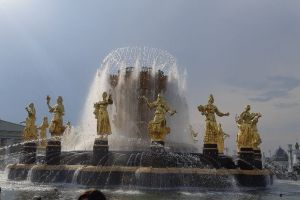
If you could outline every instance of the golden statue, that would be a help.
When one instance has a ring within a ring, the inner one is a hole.
[[[63,133],[65,129],[65,127],[63,124],[63,117],[65,113],[63,102],[63,98],[60,96],[58,96],[57,100],[57,104],[56,104],[52,107],[50,104],[50,100],[51,100],[50,96],[47,96],[47,103],[49,110],[50,113],[52,113],[52,119],[50,123],[49,132],[50,132],[52,137],[54,137],[58,136],[58,137],[62,136]]]
[[[157,100],[153,102],[150,103],[148,99],[144,96],[142,97],[147,104],[147,106],[151,109],[155,108],[154,119],[149,122],[148,127],[149,134],[152,141],[164,141],[165,137],[169,132],[170,134],[170,128],[166,126],[166,113],[170,113],[171,116],[175,114],[176,112],[175,110],[171,110],[164,100],[160,94],[158,94]]]
[[[49,126],[48,121],[48,117],[44,117],[43,120],[42,124],[37,128],[40,130],[40,146],[44,148],[45,146],[46,148],[47,135],[46,137],[47,129]]]
[[[25,127],[23,131],[23,140],[26,141],[37,140],[37,129],[35,124],[36,118],[36,111],[33,103],[30,103],[28,107],[25,108],[28,114],[27,119],[26,117]]]
[[[224,152],[224,142],[226,138],[230,137],[231,136],[227,134],[223,131],[221,123],[219,123],[218,130],[218,152],[221,154],[225,153]]]
[[[255,150],[259,150],[259,148],[260,150],[259,145],[262,143],[259,132],[258,131],[257,126],[258,120],[262,115],[259,113],[252,121],[252,128],[253,136],[253,140],[252,145],[253,143],[253,149]]]
[[[108,112],[107,109],[108,105],[114,104],[113,103],[112,96],[107,94],[107,92],[103,92],[102,96],[103,98],[103,100],[96,103],[94,105],[95,110],[94,111],[95,117],[97,120],[97,135],[98,135],[100,139],[107,140],[108,135],[112,134],[111,133],[111,129]],[[108,99],[107,97],[108,95]]]
[[[253,148],[253,136],[254,138],[253,129],[253,124],[255,124],[255,119],[256,117],[260,116],[260,113],[250,113],[250,109],[251,109],[250,105],[248,105],[244,108],[246,109],[236,118],[237,125],[239,129],[239,131],[237,135],[237,146],[239,151],[241,147],[242,148]]]
[[[217,123],[216,120],[215,114],[220,117],[227,116],[229,116],[229,113],[223,113],[219,111],[217,107],[213,104],[214,102],[214,100],[213,95],[210,95],[208,100],[208,104],[203,106],[203,105],[198,106],[198,110],[200,111],[202,115],[205,115],[206,119],[206,127],[205,131],[204,144],[218,144],[218,138],[219,128]]]

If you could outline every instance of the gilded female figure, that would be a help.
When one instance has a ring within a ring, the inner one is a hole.
[[[149,100],[144,96],[142,97],[147,104],[147,106],[151,109],[156,109],[154,115],[154,119],[149,122],[148,127],[149,133],[152,141],[164,141],[165,136],[170,132],[170,128],[166,126],[166,113],[170,113],[170,115],[174,115],[176,112],[175,110],[171,110],[164,100],[160,94],[158,94],[157,100],[153,102],[149,102]]]
[[[100,101],[94,104],[95,111],[94,109],[95,118],[97,119],[97,135],[98,135],[100,139],[107,139],[107,136],[111,134],[111,129],[108,112],[107,109],[108,105],[114,104],[113,103],[112,96],[107,94],[107,92],[103,92],[102,97],[103,98],[102,101]],[[108,95],[108,99],[107,97]]]
[[[237,142],[238,150],[243,147],[246,148],[252,148],[253,146],[253,136],[254,138],[253,131],[253,121],[255,118],[256,117],[260,115],[259,113],[250,113],[250,109],[251,109],[250,105],[248,105],[244,108],[246,109],[238,116],[236,120],[239,131],[237,135]]]
[[[48,117],[44,117],[43,120],[42,124],[37,128],[40,130],[40,141],[41,139],[40,146],[42,147],[46,147],[46,142],[47,138],[46,133],[47,133],[47,129],[49,126],[48,121]]]
[[[28,107],[25,108],[27,112],[28,115],[26,119],[24,131],[23,129],[23,138],[25,141],[36,140],[37,138],[37,129],[35,124],[36,120],[36,111],[33,103],[30,103]]]
[[[218,136],[219,130],[215,115],[220,116],[218,117],[229,116],[229,113],[223,113],[219,111],[217,107],[213,104],[214,102],[214,100],[213,95],[210,95],[208,100],[208,104],[203,106],[203,105],[198,106],[198,110],[200,111],[202,115],[205,115],[206,119],[206,125],[204,141],[205,144],[217,144],[218,142]]]
[[[63,99],[60,95],[57,99],[57,104],[56,104],[52,107],[50,104],[50,100],[51,100],[50,96],[47,96],[47,103],[49,110],[50,113],[52,113],[52,119],[50,123],[49,131],[51,134],[51,136],[62,136],[63,133],[65,129],[65,127],[63,124],[63,117],[65,113],[63,102]]]

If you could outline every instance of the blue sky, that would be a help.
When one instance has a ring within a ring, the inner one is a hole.
[[[229,118],[220,119],[226,132],[231,134],[230,143],[233,146],[237,130],[234,121],[235,115],[241,112],[246,104],[251,104],[255,112],[262,112],[263,117],[258,125],[264,141],[264,149],[275,148],[280,144],[285,148],[287,143],[295,142],[299,138],[300,130],[299,116],[300,106],[300,1],[288,0],[253,0],[249,1],[231,0],[221,1],[209,0],[205,1],[193,0],[123,0],[98,1],[60,0],[0,0],[0,118],[15,122],[23,121],[26,116],[24,108],[31,101],[35,102],[38,112],[38,123],[47,112],[45,96],[49,94],[55,98],[59,95],[63,95],[66,109],[66,118],[75,124],[79,118],[92,80],[102,60],[110,51],[119,47],[134,46],[146,46],[164,49],[176,57],[179,65],[187,70],[188,78],[188,97],[194,124],[203,132],[203,119],[195,108],[199,104],[207,103],[208,94],[213,93],[220,109],[232,113]]]

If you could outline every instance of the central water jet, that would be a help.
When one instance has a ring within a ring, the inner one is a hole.
[[[197,151],[189,134],[188,130],[189,121],[188,108],[185,96],[185,72],[180,72],[175,58],[167,52],[159,49],[151,48],[127,47],[117,49],[111,52],[103,61],[100,68],[97,72],[91,87],[83,110],[83,114],[78,128],[71,132],[67,137],[74,138],[70,141],[63,144],[65,150],[91,150],[94,141],[96,130],[96,121],[93,114],[93,103],[98,101],[103,91],[110,91],[115,105],[109,110],[112,121],[112,134],[109,138],[110,148],[116,150],[142,150],[149,146],[150,139],[147,133],[147,124],[153,114],[140,99],[141,96],[145,96],[151,100],[155,100],[158,94],[162,94],[170,106],[174,107],[180,115],[174,116],[172,120],[168,122],[172,131],[166,138],[167,147],[174,148],[178,151],[185,151],[190,150]],[[76,149],[74,149],[74,142],[76,145]]]

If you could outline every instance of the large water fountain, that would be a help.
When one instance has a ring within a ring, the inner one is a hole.
[[[253,146],[251,137],[244,137],[250,134],[258,134],[254,128],[260,115],[246,111],[241,114],[237,122],[241,128],[239,147],[239,157],[236,162],[230,157],[224,155],[222,149],[222,140],[216,138],[222,133],[221,128],[217,126],[215,115],[226,116],[230,113],[221,113],[213,103],[213,95],[210,96],[208,104],[204,106],[199,106],[199,110],[206,118],[206,129],[203,153],[199,153],[197,147],[193,146],[192,139],[188,130],[189,121],[188,108],[185,97],[185,81],[183,73],[179,71],[175,59],[167,52],[161,50],[149,48],[121,48],[112,52],[105,58],[92,83],[85,105],[81,121],[77,127],[62,126],[63,109],[62,98],[58,97],[56,106],[50,106],[50,97],[46,97],[49,110],[54,115],[50,125],[50,132],[53,137],[48,140],[44,156],[36,155],[37,144],[33,129],[27,128],[22,157],[19,164],[8,165],[8,179],[19,180],[29,179],[33,182],[44,183],[53,183],[58,182],[97,186],[104,188],[118,187],[125,188],[145,188],[152,189],[156,188],[165,189],[211,187],[231,187],[236,184],[244,186],[266,186],[270,181],[271,175],[268,170],[262,169],[261,154],[258,145]],[[28,115],[28,126],[34,126]],[[105,114],[107,106],[109,115]],[[166,113],[172,114],[170,119]],[[155,108],[154,112],[148,108]],[[103,95],[103,101],[99,101]]]

